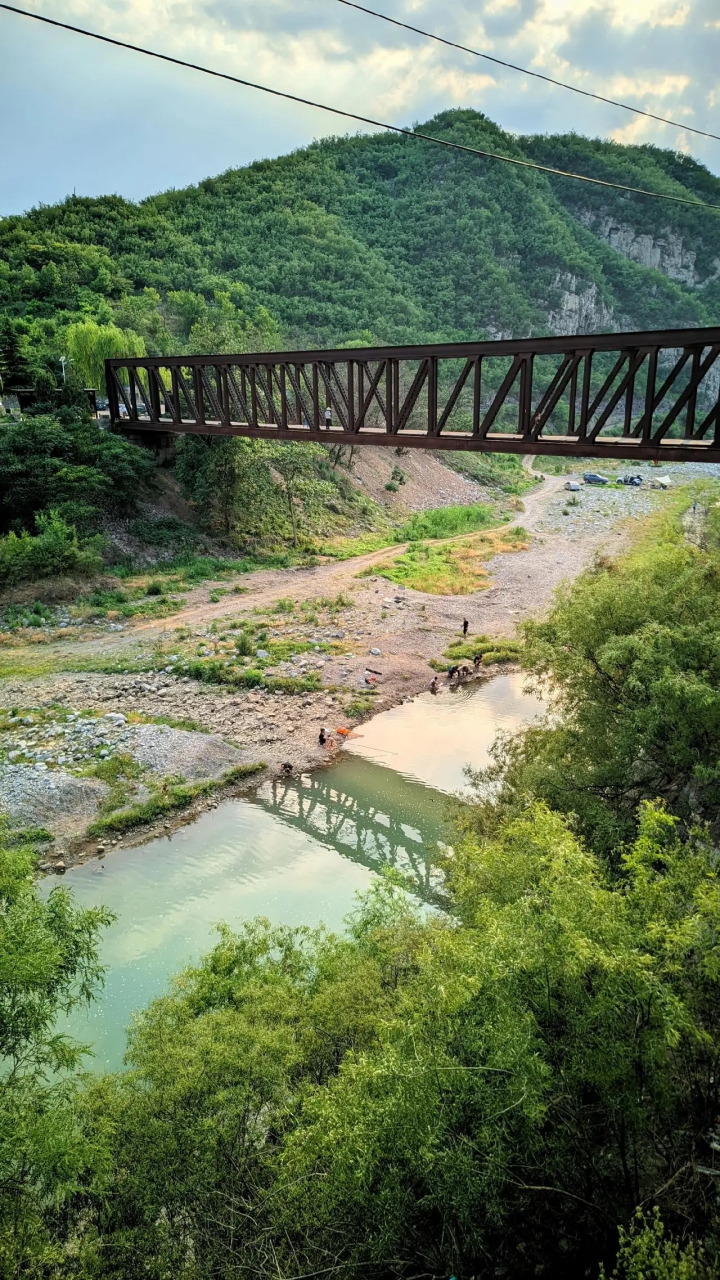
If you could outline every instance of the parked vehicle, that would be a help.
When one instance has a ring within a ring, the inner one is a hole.
[[[609,483],[608,478],[598,473],[585,473],[583,477],[584,483],[590,485],[605,485]]]
[[[572,480],[568,480],[565,484],[564,488],[568,491],[575,492],[579,491],[581,487],[578,481]]]
[[[626,486],[641,486],[643,482],[642,476],[638,475],[631,475],[626,475],[617,477],[617,483]]]

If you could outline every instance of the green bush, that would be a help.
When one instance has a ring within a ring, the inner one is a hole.
[[[497,752],[494,768],[503,779],[496,803],[513,807],[525,797],[539,797],[561,812],[573,813],[579,831],[595,850],[615,859],[620,845],[633,838],[639,800],[660,798],[686,822],[709,821],[715,831],[720,813],[720,775],[717,744],[720,737],[720,579],[717,554],[688,545],[676,528],[656,528],[651,539],[617,561],[604,558],[559,592],[546,620],[524,624],[523,665],[549,697],[554,715],[507,740]]]
[[[100,548],[105,540],[99,535],[81,542],[74,527],[67,524],[56,511],[39,513],[36,518],[37,534],[11,532],[0,539],[0,584],[8,586],[23,581],[29,581],[66,574],[89,576],[100,571],[103,564]]]
[[[255,646],[251,635],[247,631],[243,630],[239,636],[235,639],[235,646],[238,656],[245,656],[249,657],[253,655],[255,651]]]
[[[612,1280],[711,1280],[711,1272],[705,1264],[703,1250],[693,1241],[683,1247],[667,1235],[659,1212],[657,1206],[649,1216],[638,1210],[629,1232],[621,1228],[619,1232],[620,1246],[615,1269],[612,1274]],[[600,1280],[606,1280],[606,1271],[601,1267]]]

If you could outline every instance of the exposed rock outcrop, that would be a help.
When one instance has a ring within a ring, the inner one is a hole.
[[[612,309],[607,306],[596,284],[582,282],[575,275],[563,274],[557,277],[555,283],[560,291],[559,305],[548,310],[548,331],[560,336],[596,332],[613,332],[619,328]]]
[[[633,227],[619,221],[611,215],[588,209],[577,212],[578,220],[612,248],[627,258],[647,268],[659,270],[671,280],[695,288],[701,286],[705,279],[697,267],[697,253],[686,246],[681,235],[667,228],[659,235],[640,233]],[[720,263],[716,259],[712,264],[711,278],[720,273]]]

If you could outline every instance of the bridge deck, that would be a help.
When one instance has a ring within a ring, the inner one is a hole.
[[[112,423],[132,430],[226,435],[343,444],[564,455],[578,457],[710,461],[720,463],[720,328],[716,328],[425,346],[203,356],[116,358],[106,361],[106,378]]]

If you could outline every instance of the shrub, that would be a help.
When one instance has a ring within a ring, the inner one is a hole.
[[[75,528],[64,521],[56,511],[40,513],[36,516],[37,534],[11,532],[0,539],[0,585],[7,585],[65,574],[77,574],[88,577],[102,569],[103,560],[99,551],[105,540],[99,535],[81,542]]]
[[[249,657],[253,655],[255,648],[252,637],[246,631],[242,631],[235,641],[235,645],[236,651],[239,656],[245,656]]]

